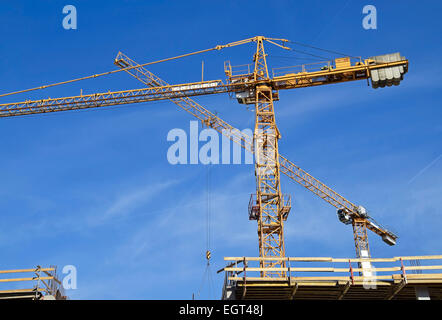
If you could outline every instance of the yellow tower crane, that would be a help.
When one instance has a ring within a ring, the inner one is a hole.
[[[285,267],[285,256],[284,233],[284,222],[287,218],[291,208],[291,197],[281,193],[280,174],[282,173],[337,208],[338,219],[345,224],[352,224],[357,258],[369,258],[370,254],[367,235],[367,229],[379,235],[386,244],[392,245],[396,243],[397,236],[373,220],[368,214],[366,208],[354,204],[297,166],[279,153],[278,144],[280,133],[275,123],[274,101],[279,100],[279,90],[307,87],[366,79],[375,88],[399,84],[408,69],[408,61],[398,53],[379,56],[353,62],[350,57],[340,58],[313,66],[303,65],[297,67],[280,68],[270,76],[263,43],[267,42],[284,49],[289,49],[286,45],[288,40],[257,36],[251,38],[141,65],[119,52],[114,62],[120,69],[104,73],[1,95],[3,96],[36,90],[124,71],[130,74],[145,84],[146,88],[50,99],[28,100],[21,102],[0,104],[0,117],[5,117],[110,106],[169,99],[180,107],[200,120],[203,124],[216,130],[255,155],[256,195],[252,195],[249,205],[249,219],[258,221],[259,253],[262,258],[261,267]],[[227,61],[224,67],[227,78],[226,84],[221,80],[204,81],[174,85],[170,85],[147,70],[146,66],[192,55],[235,46],[255,42],[256,48],[252,64],[234,67]],[[255,127],[253,139],[248,139],[223,120],[190,98],[194,96],[212,94],[227,93],[235,97],[241,104],[250,104],[255,106]],[[285,272],[264,272],[265,277],[285,277]]]

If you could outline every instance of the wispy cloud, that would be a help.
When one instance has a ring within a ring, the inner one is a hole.
[[[147,185],[134,185],[123,192],[119,190],[122,194],[117,196],[109,203],[96,206],[92,203],[85,202],[79,213],[76,208],[61,215],[45,214],[40,215],[36,221],[25,220],[12,229],[4,229],[0,234],[0,239],[5,239],[5,241],[0,241],[0,245],[10,246],[19,243],[28,241],[31,238],[36,238],[43,239],[48,238],[53,238],[63,234],[88,232],[103,225],[130,218],[134,215],[136,210],[146,205],[150,202],[162,192],[175,185],[179,184],[179,180],[172,179],[167,181],[151,182]],[[113,190],[102,190],[102,198],[112,197]]]
[[[177,184],[177,180],[171,180],[169,181],[154,183],[150,183],[146,186],[135,188],[119,196],[101,213],[92,217],[88,222],[92,225],[96,225],[101,224],[113,219],[123,217],[129,215],[133,211],[140,206],[150,202],[151,201],[162,192],[173,185]]]

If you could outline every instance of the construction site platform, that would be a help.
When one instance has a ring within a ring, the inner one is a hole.
[[[218,272],[225,271],[225,278],[222,295],[223,300],[258,299],[298,300],[442,300],[442,254],[432,256],[416,256],[369,259],[357,259],[318,257],[263,258],[251,257],[227,257],[223,260],[228,262],[227,266]],[[264,260],[271,263],[262,268]]]

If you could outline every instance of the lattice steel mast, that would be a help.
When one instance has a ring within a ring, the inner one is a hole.
[[[279,133],[276,125],[273,101],[273,90],[269,83],[269,77],[265,51],[262,37],[257,37],[257,47],[254,59],[254,67],[253,78],[257,84],[254,86],[255,98],[255,127],[254,131],[255,161],[256,191],[256,196],[257,216],[255,217],[258,222],[259,252],[261,257],[266,258],[281,258],[285,257],[283,212],[282,211],[283,206],[280,182],[278,143]],[[262,267],[285,267],[285,262],[280,260],[262,260]],[[268,276],[275,276],[269,272],[263,272]],[[277,273],[276,276],[283,276],[283,273]]]

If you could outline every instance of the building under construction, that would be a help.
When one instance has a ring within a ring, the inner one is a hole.
[[[385,54],[366,58],[345,56],[328,61],[269,69],[265,45],[272,45],[284,50],[293,50],[290,46],[300,44],[286,39],[258,36],[148,63],[139,64],[120,52],[113,61],[119,69],[90,76],[14,92],[7,95],[27,92],[121,72],[125,72],[142,83],[144,88],[119,91],[17,102],[0,104],[0,117],[19,116],[165,100],[169,100],[209,127],[228,137],[255,156],[256,189],[249,202],[249,219],[257,222],[259,258],[226,258],[225,281],[223,292],[223,299],[373,299],[408,299],[416,297],[426,299],[441,299],[442,277],[440,261],[442,256],[400,257],[385,259],[373,259],[370,252],[367,232],[371,231],[391,246],[396,244],[397,235],[374,220],[363,206],[352,202],[299,167],[279,152],[278,142],[281,136],[275,120],[274,102],[280,100],[280,91],[363,80],[376,89],[400,84],[408,70],[408,60],[399,53]],[[284,224],[291,210],[291,196],[283,194],[280,181],[281,174],[310,191],[334,207],[341,222],[352,227],[356,252],[356,259],[314,258],[286,257],[284,240]],[[250,64],[236,66],[227,61],[224,66],[226,80],[204,80],[203,74],[201,81],[171,85],[146,69],[147,66],[202,53],[221,50],[247,44],[253,44],[252,60]],[[253,137],[246,138],[227,122],[192,99],[197,96],[228,93],[240,103],[254,108],[255,124]],[[435,264],[419,264],[436,260]],[[412,260],[417,265],[407,265]]]
[[[321,257],[304,258],[300,257],[287,257],[283,259],[287,267],[283,268],[264,268],[260,266],[264,258],[233,257],[224,259],[229,263],[224,269],[220,270],[225,272],[225,280],[221,299],[289,299],[304,300],[308,299],[325,300],[361,300],[365,299],[388,300],[396,299],[403,300],[419,299],[417,300],[442,300],[442,255],[435,256],[424,256],[360,259],[353,259]],[[285,272],[286,276],[274,278],[263,276],[263,272]],[[365,263],[367,267],[361,268],[361,263]]]

